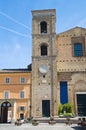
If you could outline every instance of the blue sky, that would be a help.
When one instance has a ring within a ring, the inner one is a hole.
[[[31,38],[32,30],[32,16],[31,12],[32,10],[51,9],[56,9],[57,20],[56,25],[56,32],[57,34],[65,31],[72,28],[77,26],[81,27],[86,28],[86,0],[0,0],[0,69],[9,68],[26,68],[28,64],[32,63],[31,62],[32,50],[32,42]]]

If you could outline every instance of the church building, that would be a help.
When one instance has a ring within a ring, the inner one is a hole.
[[[40,10],[32,11],[32,101],[32,116],[35,117],[45,117],[56,116],[58,113],[58,108],[60,104],[70,103],[74,105],[74,114],[77,115],[82,115],[86,116],[86,64],[86,30],[85,28],[77,27],[71,29],[67,31],[63,32],[59,34],[56,34],[56,11],[57,10],[54,9],[50,10]],[[58,24],[58,19],[57,22]]]

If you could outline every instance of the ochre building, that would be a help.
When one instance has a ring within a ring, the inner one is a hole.
[[[30,115],[30,94],[31,80],[30,82],[31,78],[30,79],[31,75],[31,74],[28,69],[4,69],[6,70],[1,70],[0,73],[0,122],[4,123],[14,121],[17,119],[22,118],[20,119],[28,118]]]
[[[60,104],[70,103],[73,104],[74,108],[74,113],[76,116],[81,115],[86,116],[86,61],[86,28],[76,27],[66,31],[59,34],[56,34],[56,11],[55,9],[51,9],[49,10],[36,10],[32,11],[32,70],[29,68],[22,70],[1,70],[0,73],[0,118],[1,122],[7,122],[11,120],[19,118],[23,119],[24,118],[33,117],[37,118],[40,117],[44,117],[57,116],[58,114],[58,108]],[[58,23],[58,17],[57,19],[57,25]]]

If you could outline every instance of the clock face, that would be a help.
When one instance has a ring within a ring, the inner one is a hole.
[[[48,66],[44,64],[42,64],[39,66],[39,70],[41,73],[45,73],[44,74],[48,72]]]

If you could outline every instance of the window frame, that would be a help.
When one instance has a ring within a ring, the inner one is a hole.
[[[20,98],[23,99],[25,98],[25,91],[21,90],[20,93]]]
[[[82,57],[83,56],[83,46],[82,43],[78,43],[78,42],[77,43],[74,43],[74,47],[73,48],[74,48],[74,57]],[[81,48],[80,50],[79,48]],[[82,46],[80,47],[80,46]]]
[[[45,21],[41,21],[40,24],[40,33],[42,34],[46,34],[47,32],[47,22]]]
[[[25,77],[21,77],[20,79],[20,83],[23,84],[25,84],[26,80],[26,78]]]
[[[85,57],[86,55],[85,42],[85,37],[83,36],[73,36],[75,37],[71,37],[72,49],[72,56],[75,57]],[[84,55],[80,56],[75,56],[74,53],[74,45],[75,43],[79,43],[82,44],[82,54]]]
[[[10,77],[6,77],[5,79],[5,83],[8,84],[10,83]]]
[[[48,54],[48,45],[44,43],[42,45],[41,43],[40,50],[40,55],[43,56],[47,56]]]
[[[26,106],[18,106],[18,111],[26,111]]]
[[[4,93],[4,97],[5,99],[9,99],[10,95],[10,92],[7,90],[5,90]]]

